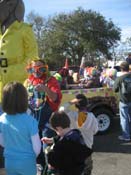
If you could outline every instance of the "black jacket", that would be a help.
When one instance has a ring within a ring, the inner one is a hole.
[[[126,94],[122,92],[122,84],[124,79],[127,78],[131,79],[131,73],[130,72],[128,73],[123,75],[119,77],[115,80],[114,87],[114,91],[119,93],[119,95],[120,101],[126,104],[131,102],[131,93]]]
[[[48,163],[54,167],[61,175],[80,175],[81,173],[84,169],[85,163],[85,159],[91,155],[92,153],[92,149],[88,148],[85,144],[82,136],[79,130],[75,129],[73,130],[72,130],[63,137],[62,139],[60,138],[57,139],[52,151],[49,152],[47,158],[48,156]]]

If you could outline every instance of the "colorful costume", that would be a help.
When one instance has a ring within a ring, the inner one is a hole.
[[[61,101],[62,96],[59,84],[55,77],[51,76],[48,70],[48,66],[44,61],[39,59],[40,60],[34,60],[29,63],[26,68],[27,72],[30,74],[28,78],[25,80],[24,85],[27,89],[29,96],[29,106],[34,115],[34,116],[39,122],[39,129],[42,131],[47,123],[52,112],[57,110]],[[37,87],[40,85],[44,86],[49,90],[42,89],[42,91],[37,89]],[[56,95],[56,97],[54,100],[50,94],[51,93],[52,93]],[[47,113],[45,112],[46,110],[47,112]],[[48,110],[46,109],[49,108]]]
[[[39,129],[40,127],[42,131],[44,127],[47,122],[48,122],[50,115],[48,116],[45,115],[45,111],[44,113],[40,112],[44,110],[42,109],[45,108],[45,105],[48,105],[50,109],[50,113],[57,110],[61,100],[61,96],[60,89],[59,85],[57,81],[53,76],[49,77],[46,77],[44,74],[42,77],[38,78],[36,78],[32,75],[31,74],[27,80],[26,80],[24,84],[26,87],[28,91],[29,97],[29,105],[34,114],[38,113],[38,115],[35,115],[35,116],[39,122]],[[35,86],[40,83],[44,83],[47,84],[48,87],[58,94],[58,100],[55,102],[54,102],[43,92],[38,92],[35,90]]]
[[[113,88],[114,83],[117,76],[117,70],[112,68],[113,69],[107,69],[106,72],[106,76],[103,82],[103,84],[104,86]]]
[[[30,74],[28,78],[25,82],[24,85],[27,89],[29,96],[29,106],[34,117],[37,119],[39,127],[39,133],[40,137],[45,136],[50,137],[54,136],[55,133],[54,132],[50,127],[49,123],[49,119],[52,113],[52,112],[57,110],[59,105],[61,101],[62,94],[61,93],[59,84],[55,77],[49,75],[48,70],[48,65],[47,65],[41,60],[34,60],[27,66],[27,70]],[[36,87],[40,85],[42,85],[47,87],[48,90],[54,93],[55,93],[57,98],[53,101],[51,97],[48,95],[47,91],[42,90],[42,91],[37,90],[37,88]],[[42,165],[43,168],[44,166],[44,159],[43,148],[37,160],[37,163]],[[48,145],[44,144],[43,143],[43,147],[45,147]]]

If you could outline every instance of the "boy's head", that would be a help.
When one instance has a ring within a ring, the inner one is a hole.
[[[76,108],[78,108],[80,110],[85,109],[87,106],[88,102],[86,96],[82,94],[77,94],[76,97],[76,99],[80,100],[79,101],[76,105],[75,103]]]
[[[131,53],[128,53],[128,57],[131,58]]]
[[[58,128],[61,128],[61,130],[65,129],[70,127],[70,120],[68,116],[65,112],[61,111],[56,112],[52,113],[52,114],[49,121],[50,121],[51,127],[56,131],[58,131]],[[59,132],[58,134],[60,135]]]
[[[123,61],[120,66],[121,70],[121,71],[128,72],[129,70],[129,64],[125,61]]]

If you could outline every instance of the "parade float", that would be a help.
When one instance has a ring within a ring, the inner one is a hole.
[[[89,102],[87,107],[88,111],[90,111],[94,113],[98,121],[99,125],[99,133],[103,134],[110,130],[112,126],[113,122],[113,119],[118,116],[119,111],[118,104],[119,100],[118,99],[118,95],[114,92],[112,87],[104,87],[88,88],[82,83],[75,83],[73,84],[68,84],[65,90],[62,90],[62,103],[60,104],[63,104],[68,101],[69,101],[75,97],[76,95],[81,93],[87,96]],[[69,67],[66,59],[66,63],[64,67],[69,68]],[[75,107],[71,106],[72,110],[76,110]],[[81,62],[80,69],[83,68],[85,68],[83,67]],[[93,68],[88,68],[90,73],[91,69],[93,70]],[[83,58],[82,61],[83,63]],[[80,73],[80,70],[79,71]]]
[[[99,133],[102,134],[103,134],[110,130],[113,124],[113,119],[118,116],[117,115],[119,111],[118,110],[118,97],[114,92],[112,88],[93,88],[89,89],[81,89],[63,90],[62,93],[63,97],[62,98],[62,104],[63,104],[67,101],[69,101],[74,98],[75,95],[81,93],[87,96],[89,102],[87,108],[90,111],[94,113],[97,118],[99,125]],[[73,111],[75,108],[71,107]]]

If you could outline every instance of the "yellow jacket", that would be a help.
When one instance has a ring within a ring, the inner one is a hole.
[[[1,98],[1,94],[2,86],[8,82],[15,80],[18,81],[23,82],[26,78],[27,77],[25,67],[27,65],[28,61],[34,59],[38,58],[38,52],[37,43],[34,34],[30,25],[23,22],[21,22],[15,21],[15,22],[11,24],[4,34],[2,36],[1,30],[0,33],[0,59],[2,58],[6,58],[8,63],[8,67],[4,68],[0,66],[0,96]]]

